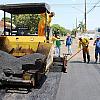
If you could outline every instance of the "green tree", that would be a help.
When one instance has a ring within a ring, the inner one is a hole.
[[[40,21],[40,16],[36,14],[35,15],[33,14],[23,14],[21,15],[13,15],[13,23],[17,26],[22,26],[22,27],[24,26],[28,26],[29,30],[30,28],[30,33],[34,34],[38,27],[39,19]]]
[[[37,31],[38,27],[39,19],[40,21],[40,16],[37,14],[20,14],[18,15],[13,15],[12,19],[12,23],[16,26],[19,27],[17,26],[25,27],[23,26],[28,26],[28,27],[30,31],[30,33],[34,33],[33,34]],[[8,17],[7,17],[5,19],[7,22],[11,22],[11,19]],[[4,18],[2,18],[1,21],[4,21]]]
[[[82,33],[85,32],[85,24],[82,23],[84,22],[80,22],[78,27],[80,32]]]
[[[9,17],[5,17],[5,21],[7,22],[11,22],[11,19]],[[2,18],[1,21],[4,21],[4,18]]]
[[[60,36],[64,36],[68,33],[70,33],[72,32],[68,29],[66,29],[58,24],[54,24],[51,26],[53,34],[58,34],[58,30],[59,30],[59,34]]]

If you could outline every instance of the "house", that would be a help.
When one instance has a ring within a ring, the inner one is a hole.
[[[0,21],[0,35],[3,34],[4,28],[4,21]],[[10,30],[11,28],[11,23],[7,22],[5,22],[6,29]],[[15,28],[16,27],[13,23],[12,26],[12,28]]]

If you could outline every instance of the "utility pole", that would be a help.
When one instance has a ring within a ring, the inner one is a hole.
[[[76,19],[76,30],[77,28],[77,17]]]
[[[86,23],[86,18],[87,20],[86,16],[87,18],[86,13],[86,0],[85,1],[85,33],[86,31],[87,26]]]
[[[77,30],[77,17],[76,19],[76,25],[75,36],[76,38]]]

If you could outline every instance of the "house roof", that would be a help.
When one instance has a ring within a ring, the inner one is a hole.
[[[48,4],[46,3],[23,3],[21,4],[12,4],[0,5],[0,10],[2,10],[9,13],[14,14],[36,14],[43,13],[47,11],[49,13],[50,12],[50,8]]]

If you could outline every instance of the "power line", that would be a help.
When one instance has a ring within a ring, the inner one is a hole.
[[[82,10],[73,6],[71,7],[81,12],[82,13],[84,13]]]
[[[87,14],[93,10],[96,6],[96,5],[100,3],[100,0],[87,12]]]
[[[95,4],[86,14],[86,3],[87,5],[86,0],[85,1],[85,18],[83,20],[85,19],[85,30],[86,28],[86,15],[90,12],[96,7],[98,6],[96,5],[100,3],[100,0],[96,3]]]
[[[99,5],[95,7],[100,7],[100,5]]]
[[[59,3],[57,4],[50,4],[51,6],[55,5],[53,6],[58,6],[69,5],[69,6],[72,5],[84,5],[84,3],[80,3],[72,4],[65,4],[61,3],[63,4]],[[93,5],[97,3],[95,3],[87,3],[87,5]]]
[[[88,3],[91,4],[92,0]]]

